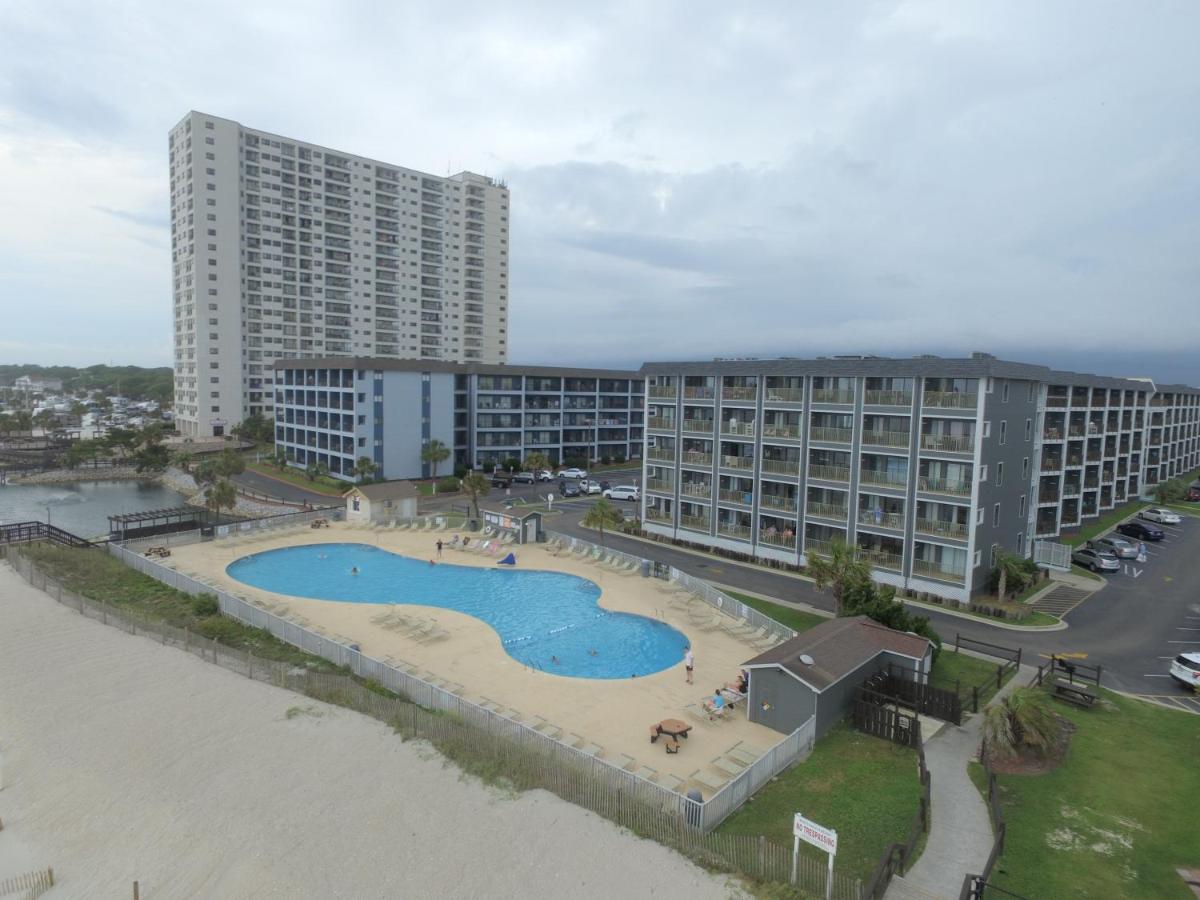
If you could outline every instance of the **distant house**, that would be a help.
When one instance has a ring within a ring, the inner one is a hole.
[[[409,481],[392,481],[355,486],[344,494],[346,505],[346,522],[363,522],[382,523],[398,518],[411,518],[416,516],[419,493],[416,487]]]
[[[15,379],[13,387],[17,391],[28,394],[37,393],[44,394],[62,392],[62,380],[33,375],[24,375]]]
[[[889,663],[908,670],[914,679],[925,682],[932,667],[932,644],[924,637],[887,628],[864,616],[833,618],[743,663],[750,674],[748,713],[750,720],[788,734],[815,714],[817,737],[828,730],[847,710],[859,685]]]

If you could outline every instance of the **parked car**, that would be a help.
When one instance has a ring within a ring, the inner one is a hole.
[[[561,482],[559,486],[559,492],[562,497],[577,497],[581,496],[581,492],[579,484],[575,482]]]
[[[1095,572],[1102,571],[1120,571],[1121,563],[1113,554],[1091,548],[1084,548],[1073,552],[1072,561],[1076,564]]]
[[[600,494],[603,489],[600,482],[595,480],[581,479],[579,485],[582,492],[587,495]]]
[[[492,474],[491,482],[492,486],[507,487],[511,486],[512,480],[507,474],[501,471],[497,471]]]
[[[1183,685],[1200,692],[1200,653],[1185,653],[1178,656],[1172,661],[1169,671],[1171,676]]]
[[[1160,508],[1150,508],[1142,511],[1139,515],[1142,519],[1159,523],[1176,525],[1181,523],[1181,517],[1176,513],[1168,509]]]
[[[640,499],[640,495],[638,487],[634,485],[619,485],[610,487],[602,492],[603,496],[609,499],[616,500],[636,501]]]
[[[1164,536],[1164,532],[1159,528],[1142,523],[1138,521],[1129,521],[1117,526],[1117,531],[1126,536],[1135,538],[1139,540],[1154,541],[1162,540]]]
[[[513,478],[514,483],[532,484],[535,483],[535,475],[531,472],[522,471],[515,474]]]
[[[1194,486],[1189,487],[1186,500],[1192,502],[1196,502],[1200,501],[1200,486],[1192,485]]]
[[[554,474],[549,470],[541,470],[537,475],[537,480],[541,482],[550,482],[554,480]]]
[[[561,479],[583,479],[587,477],[588,471],[573,467],[559,470],[557,477]]]
[[[1138,548],[1130,542],[1118,537],[1110,535],[1099,538],[1088,540],[1087,546],[1098,551],[1110,553],[1119,559],[1137,558],[1138,554]]]

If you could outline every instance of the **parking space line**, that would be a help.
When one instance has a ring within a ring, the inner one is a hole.
[[[1168,678],[1172,676],[1166,674],[1145,674],[1141,677],[1156,678]]]
[[[1169,644],[1200,644],[1200,640],[1172,640],[1166,642]]]
[[[1192,627],[1180,626],[1176,628],[1176,630],[1193,631],[1200,631],[1200,627]]]

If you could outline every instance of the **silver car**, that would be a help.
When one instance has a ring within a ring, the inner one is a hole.
[[[1136,559],[1139,555],[1137,546],[1129,541],[1112,535],[1089,540],[1087,546],[1098,551],[1110,553],[1119,559]]]
[[[1101,571],[1120,571],[1121,563],[1112,553],[1089,548],[1084,548],[1074,552],[1072,556],[1072,562],[1094,572]]]

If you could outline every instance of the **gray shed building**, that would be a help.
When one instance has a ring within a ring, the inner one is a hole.
[[[855,688],[888,663],[911,671],[914,679],[925,682],[932,667],[932,644],[924,637],[887,628],[864,616],[833,618],[747,661],[744,666],[750,673],[748,711],[750,720],[788,734],[816,714],[816,737],[823,735],[846,711],[853,700]]]

